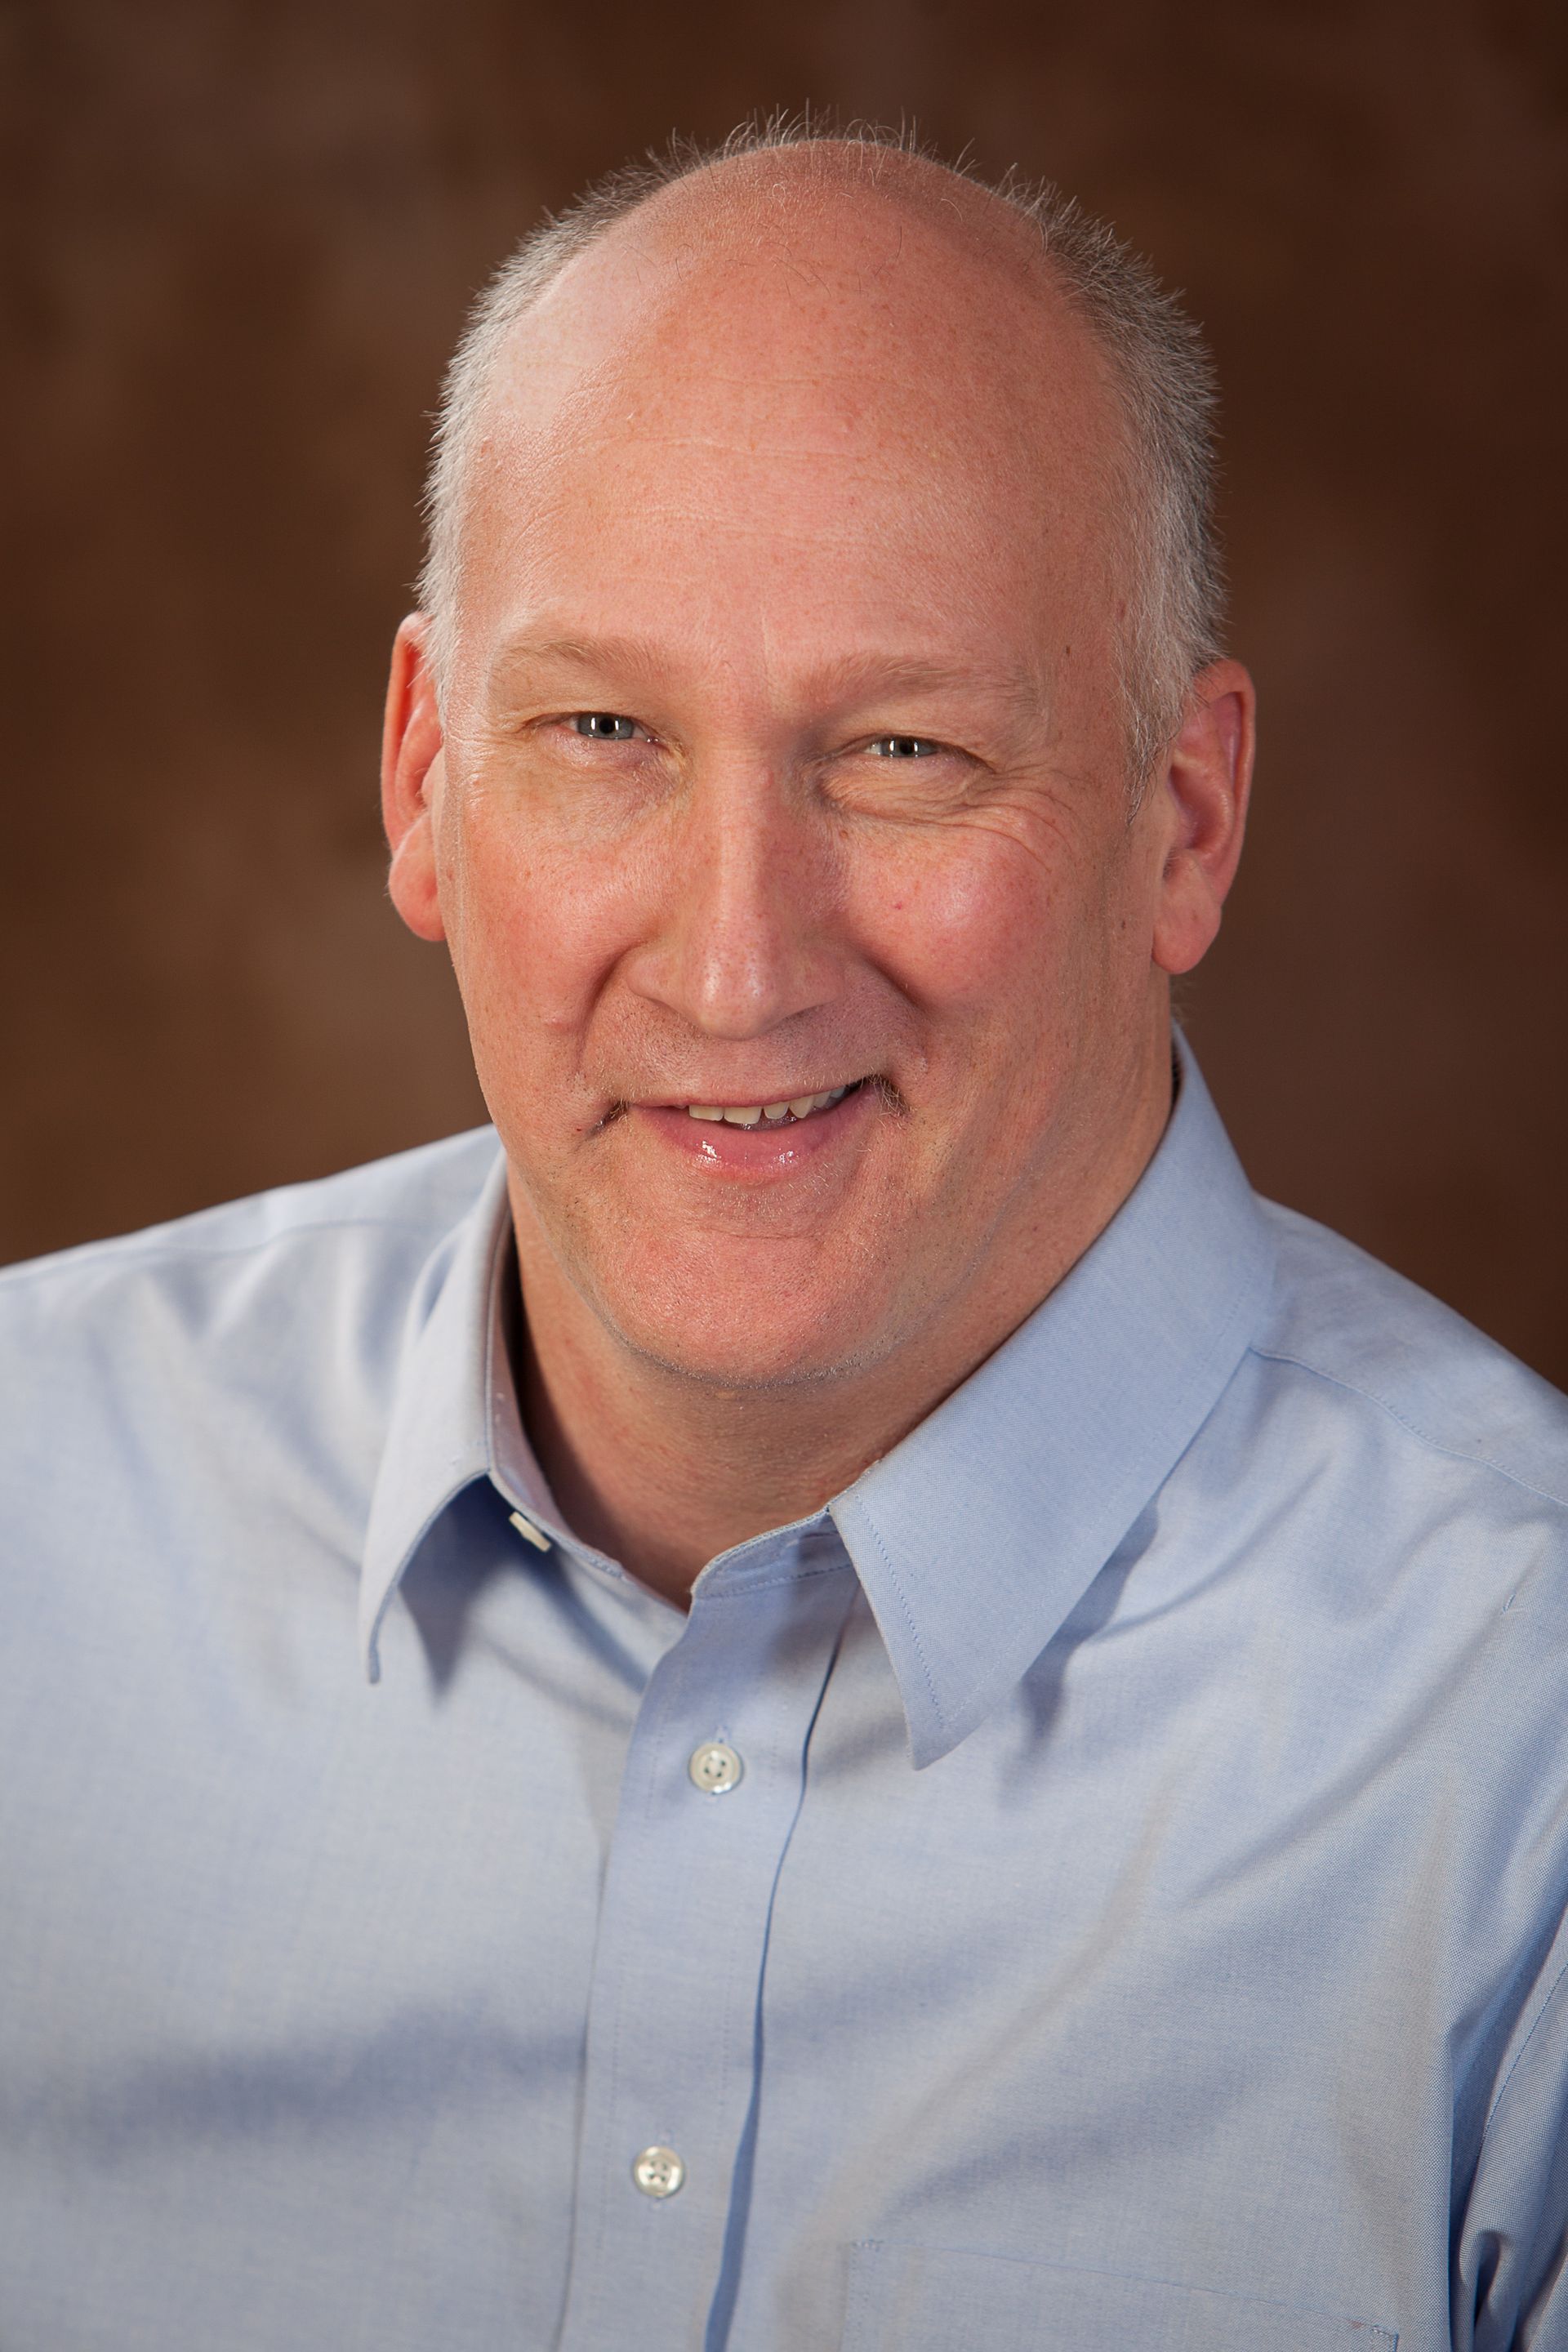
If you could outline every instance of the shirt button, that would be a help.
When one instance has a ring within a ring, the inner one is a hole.
[[[652,2199],[662,2200],[675,2195],[682,2186],[685,2177],[685,2167],[679,2156],[668,2147],[654,2145],[642,2150],[635,2158],[632,2168],[634,2181],[640,2191]]]
[[[710,1741],[699,1746],[689,1759],[689,1777],[697,1788],[708,1793],[722,1794],[734,1788],[742,1778],[743,1765],[739,1754],[731,1747],[721,1741]]]

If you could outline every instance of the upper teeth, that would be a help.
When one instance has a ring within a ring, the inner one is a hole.
[[[777,1123],[788,1118],[802,1119],[811,1113],[832,1107],[844,1097],[849,1087],[844,1086],[773,1104],[741,1107],[729,1107],[692,1104],[686,1106],[689,1117],[709,1121],[723,1121],[747,1129],[764,1121]]]

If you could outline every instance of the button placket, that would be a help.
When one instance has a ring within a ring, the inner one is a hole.
[[[735,2157],[753,2094],[756,2011],[772,1895],[800,1800],[807,1735],[856,1583],[847,1559],[841,1571],[773,1576],[696,1601],[685,1631],[653,1672],[634,1731],[606,1870],[590,2012],[573,2274],[559,2352],[602,2352],[606,2342],[697,2340],[722,2270]],[[691,1741],[705,1719],[728,1734]]]

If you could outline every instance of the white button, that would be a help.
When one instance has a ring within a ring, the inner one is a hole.
[[[546,1552],[552,1549],[552,1540],[532,1521],[521,1513],[515,1511],[510,1514],[510,1523],[523,1538],[536,1548]]]
[[[689,1776],[695,1786],[707,1793],[722,1794],[734,1788],[743,1776],[742,1759],[732,1748],[719,1740],[701,1744],[692,1754],[689,1762]]]
[[[654,2145],[642,2150],[635,2158],[632,2168],[634,2181],[642,2193],[656,2200],[669,2198],[679,2191],[684,2181],[685,2167],[679,2156],[668,2147]]]

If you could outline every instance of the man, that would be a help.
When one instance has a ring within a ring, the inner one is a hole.
[[[1211,942],[1239,851],[1252,747],[1251,684],[1219,650],[1206,520],[1208,382],[1191,329],[1103,231],[873,142],[763,141],[605,191],[501,274],[455,364],[437,457],[423,612],[400,633],[388,704],[384,793],[397,909],[453,955],[495,1131],[19,1272],[7,1288],[9,1600],[3,2317],[6,2352],[685,2347],[756,2352],[1564,2345],[1568,1622],[1562,1401],[1442,1309],[1331,1235],[1253,1199],[1169,1015],[1169,985]]]

